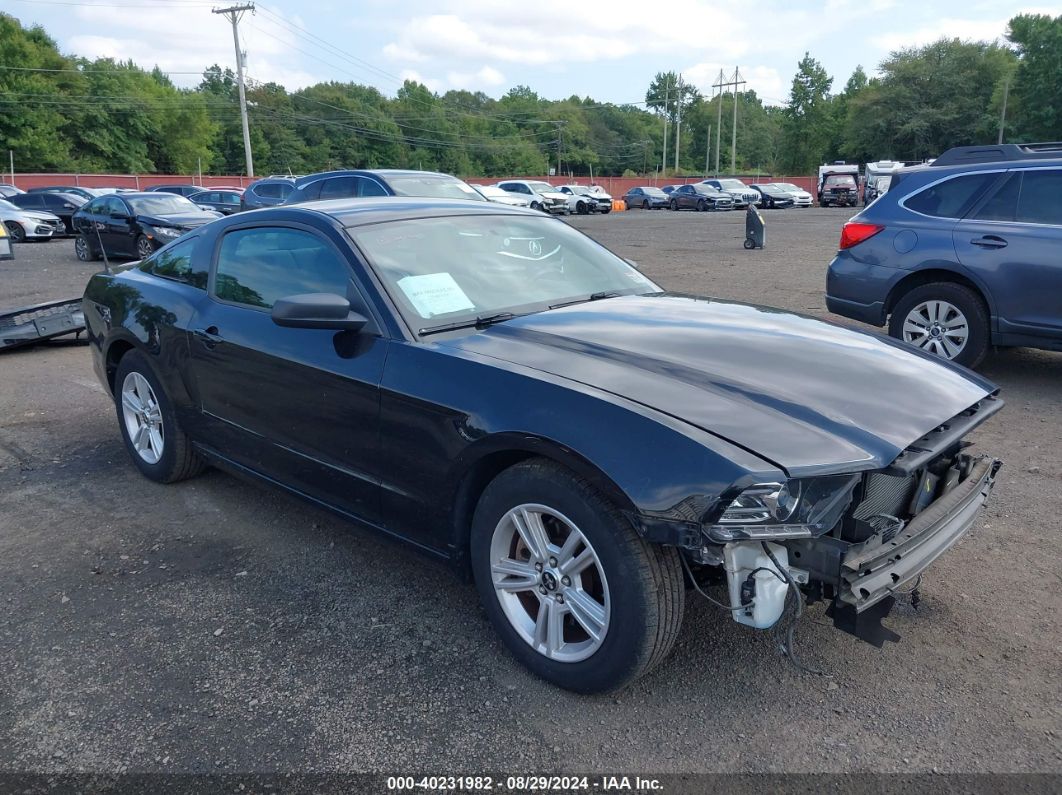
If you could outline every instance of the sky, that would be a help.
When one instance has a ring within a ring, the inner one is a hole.
[[[269,0],[241,19],[240,33],[251,79],[279,82],[291,90],[324,80],[360,82],[392,96],[405,78],[418,80],[433,90],[465,89],[499,97],[515,85],[526,85],[548,100],[584,95],[603,102],[639,103],[656,72],[675,70],[709,97],[721,68],[730,76],[736,66],[745,80],[768,104],[784,104],[798,61],[808,50],[834,78],[834,90],[839,92],[858,64],[871,75],[892,50],[929,43],[943,36],[982,40],[1003,39],[1009,18],[1021,12],[1062,14],[1062,0],[1056,6],[999,0],[921,0],[794,0],[784,3],[735,0],[727,3],[682,0],[654,3],[643,0],[463,0]],[[133,60],[145,69],[158,65],[180,86],[194,86],[207,65],[236,66],[231,26],[224,17],[211,14],[211,0],[0,0],[0,9],[27,24],[41,24],[66,54]]]

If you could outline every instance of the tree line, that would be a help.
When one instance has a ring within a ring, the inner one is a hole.
[[[871,78],[859,66],[838,93],[822,65],[808,54],[799,62],[785,106],[766,105],[753,89],[708,98],[667,71],[656,74],[642,103],[621,105],[574,96],[553,102],[520,85],[496,100],[481,92],[453,90],[440,94],[409,80],[392,97],[357,83],[324,82],[292,92],[277,83],[250,82],[247,93],[253,153],[257,173],[306,173],[336,167],[405,167],[438,170],[465,176],[537,174],[560,165],[562,173],[613,175],[651,174],[661,166],[667,131],[667,173],[698,174],[714,171],[717,155],[722,171],[730,171],[734,101],[737,105],[736,162],[739,173],[807,174],[830,160],[922,159],[955,145],[995,142],[1006,102],[1006,141],[1059,140],[1062,132],[1062,18],[1024,13],[1010,20],[1005,44],[946,39],[891,53]],[[0,13],[0,139],[14,152],[18,171],[136,172],[240,174],[245,170],[235,75],[230,69],[210,65],[195,88],[178,88],[165,73],[126,62],[64,55],[41,27],[24,28],[15,17]],[[675,122],[681,120],[678,168],[674,160]]]

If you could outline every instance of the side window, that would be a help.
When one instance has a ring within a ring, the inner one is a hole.
[[[294,184],[290,183],[278,183],[276,186],[278,192],[276,197],[284,199],[294,190]]]
[[[347,296],[350,277],[347,267],[328,244],[309,232],[287,228],[264,227],[231,231],[223,237],[217,261],[214,294],[221,300],[269,310],[278,299],[291,295],[313,293],[332,293]]]
[[[368,178],[360,178],[359,196],[363,197],[384,196],[388,195],[384,189],[376,180]]]
[[[1022,180],[1020,174],[1015,173],[1010,175],[1004,184],[997,189],[970,217],[976,220],[999,221],[1014,221]]]
[[[225,192],[220,194],[220,200],[226,204],[233,205],[240,205],[240,195],[233,192]]]
[[[261,184],[254,187],[253,192],[257,195],[264,198],[281,198],[280,189],[280,184]]]
[[[97,215],[106,214],[107,212],[106,208],[107,200],[105,199],[96,199],[84,206],[83,210],[87,213]]]
[[[185,283],[202,290],[207,289],[208,273],[207,268],[197,265],[193,265],[192,253],[199,238],[186,239],[166,248],[152,256],[141,268],[146,271],[160,277]]]
[[[297,199],[299,201],[310,201],[318,199],[324,182],[322,179],[307,185],[299,189]]]
[[[358,179],[349,175],[348,177],[338,177],[325,180],[321,188],[319,198],[322,200],[357,196],[357,185]]]
[[[1055,225],[1062,225],[1062,174],[1062,170],[1030,170],[1023,173],[1020,196],[1015,219],[1020,222]]]
[[[498,186],[501,189],[507,191],[512,191],[515,189],[511,183],[499,183]]]
[[[905,199],[904,204],[910,210],[930,216],[957,219],[963,217],[989,186],[998,179],[999,173],[976,173],[959,176],[945,180],[921,191]]]

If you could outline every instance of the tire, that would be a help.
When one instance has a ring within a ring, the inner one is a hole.
[[[5,224],[12,243],[24,243],[26,240],[26,233],[22,226],[18,223],[13,221],[5,222]]]
[[[600,211],[603,215],[607,215],[611,212],[611,208],[605,208]]]
[[[477,589],[491,623],[513,655],[536,675],[562,688],[582,693],[600,693],[622,688],[660,663],[669,654],[681,627],[686,593],[679,553],[673,548],[650,544],[639,536],[624,515],[586,480],[549,461],[534,458],[505,470],[488,485],[476,508],[471,531],[471,560]],[[536,527],[547,531],[548,552],[536,557],[523,539],[536,534],[518,531],[510,516],[523,510],[540,519]],[[571,552],[577,560],[588,554],[592,562],[563,584],[564,539],[574,532],[577,538]],[[536,629],[551,616],[558,615],[560,633],[542,636],[543,652],[534,646]],[[513,567],[507,573],[491,565],[505,560]],[[599,629],[597,640],[586,630],[584,621]],[[533,564],[540,556],[543,572],[537,572]],[[598,624],[587,606],[592,598]],[[511,586],[506,589],[495,585],[496,579]]]
[[[650,204],[646,199],[642,204],[642,209],[645,210],[649,210],[650,208]]]
[[[137,255],[141,260],[152,254],[155,249],[151,241],[144,235],[141,235],[136,238],[135,249]]]
[[[100,255],[84,235],[80,234],[75,239],[74,243],[75,251],[78,260],[85,262],[96,261],[100,259]]]
[[[697,206],[697,210],[701,212],[707,212],[708,208],[707,204],[704,200],[699,201]]]
[[[990,341],[989,317],[987,309],[981,297],[968,287],[954,282],[936,282],[917,287],[904,294],[893,308],[889,323],[889,334],[927,352],[971,368],[977,366],[986,354]],[[919,326],[925,327],[925,333],[920,333]],[[965,329],[965,338],[961,333]]]
[[[115,407],[121,434],[130,458],[144,476],[159,483],[172,483],[190,478],[200,473],[205,465],[179,426],[170,400],[144,354],[136,350],[127,352],[119,361],[115,378]],[[133,436],[134,428],[148,426],[139,451]],[[136,406],[137,402],[144,414],[155,419],[147,423]],[[132,401],[127,393],[130,389],[134,392]]]
[[[824,201],[820,201],[820,207],[825,208],[829,206],[829,203]]]
[[[587,208],[585,202],[578,202],[576,208],[577,214],[582,215],[587,215]]]
[[[542,211],[542,206],[539,202],[535,201],[533,201],[530,206],[531,209],[535,210]]]
[[[671,200],[670,205],[670,209],[673,211],[678,211],[679,209],[678,203],[677,200]]]
[[[755,248],[755,243],[750,239],[745,239],[743,245],[746,250],[750,250]]]

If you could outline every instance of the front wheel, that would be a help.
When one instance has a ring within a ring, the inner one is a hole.
[[[678,211],[679,207],[678,203],[675,199],[670,202],[670,209],[673,211]]]
[[[154,247],[151,241],[144,235],[140,235],[136,241],[136,252],[139,259],[144,259],[151,255],[154,251]]]
[[[578,692],[591,693],[616,690],[652,669],[668,655],[681,626],[685,595],[681,564],[676,549],[649,544],[637,534],[627,518],[587,481],[549,461],[539,459],[521,463],[501,473],[485,490],[475,511],[470,541],[473,573],[486,613],[510,652],[534,673],[558,686]]]
[[[968,367],[975,367],[986,354],[990,339],[989,320],[985,305],[978,295],[964,285],[948,282],[938,282],[916,287],[903,296],[894,307],[889,322],[890,335],[932,354]]]
[[[118,421],[127,452],[141,473],[150,479],[162,483],[171,483],[189,478],[199,473],[205,466],[178,425],[172,404],[144,354],[137,351],[130,351],[120,359],[115,376],[115,402]]]
[[[18,223],[13,221],[9,221],[4,223],[10,238],[13,243],[23,243],[26,239],[26,234],[24,228]]]
[[[643,201],[642,205],[642,209],[645,210],[649,210],[650,208],[650,203],[647,201]]]
[[[532,202],[530,206],[532,208],[531,209],[535,210],[542,211],[543,208],[540,202]]]
[[[707,204],[704,200],[699,201],[697,206],[697,210],[701,212],[707,212],[708,208]]]

